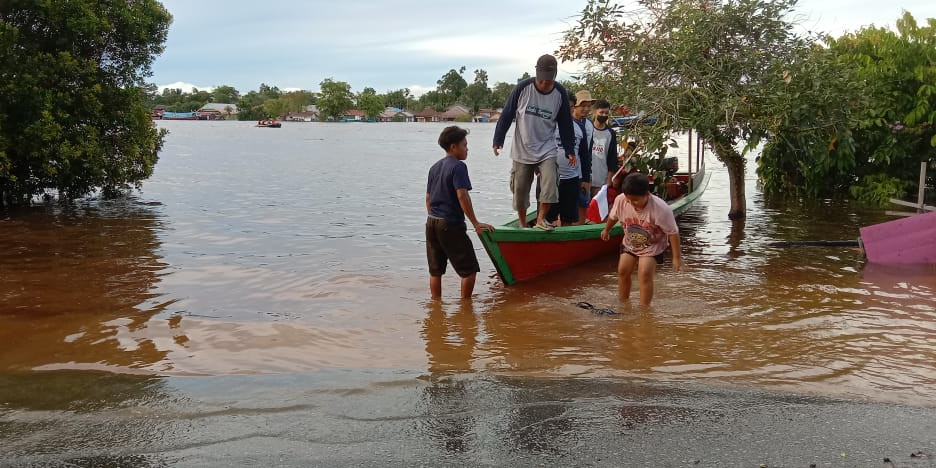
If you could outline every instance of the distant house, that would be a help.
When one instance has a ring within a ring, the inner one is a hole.
[[[478,112],[474,117],[473,122],[497,122],[500,117],[502,109],[480,108]]]
[[[207,103],[199,109],[196,112],[199,118],[210,120],[219,120],[227,118],[237,114],[238,112],[236,104],[222,103]]]
[[[472,121],[472,115],[469,109],[460,105],[451,105],[443,112],[438,115],[440,121],[444,121],[449,122],[461,119],[463,121]]]
[[[406,112],[401,109],[394,107],[388,107],[376,117],[379,122],[414,122],[414,116],[412,113]]]
[[[413,113],[415,122],[440,122],[439,113],[431,108],[427,107],[419,112]]]
[[[352,109],[347,111],[346,111],[342,119],[344,121],[365,121],[365,114],[362,110]]]
[[[300,122],[311,122],[319,120],[319,116],[318,112],[288,112],[281,117],[281,120],[285,121]]]

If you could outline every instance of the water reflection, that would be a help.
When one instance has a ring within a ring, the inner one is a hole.
[[[7,219],[0,221],[0,245],[10,247],[0,250],[0,342],[4,343],[4,351],[0,356],[0,369],[31,369],[64,363],[84,365],[90,368],[134,370],[147,367],[164,359],[167,355],[147,339],[127,339],[128,333],[144,328],[151,317],[161,312],[168,304],[159,302],[152,290],[160,280],[161,271],[166,267],[159,255],[160,244],[156,232],[162,227],[157,208],[136,203],[130,200],[63,206],[45,206],[15,212]]]
[[[468,382],[457,375],[463,373],[470,372],[473,355],[478,336],[477,321],[472,301],[461,300],[454,304],[447,304],[438,300],[432,300],[426,304],[427,314],[423,324],[423,336],[428,357],[429,383],[423,390],[423,399],[427,407],[427,420],[425,430],[430,437],[438,441],[447,452],[465,453],[477,442],[477,436],[474,432],[476,421],[473,415],[473,402],[468,393]]]
[[[20,466],[31,466],[44,456],[52,455],[63,464],[69,466],[166,466],[161,455],[132,454],[118,449],[122,447],[152,447],[161,445],[164,440],[178,436],[179,428],[169,420],[144,416],[158,412],[157,408],[170,406],[169,391],[161,379],[151,377],[97,373],[63,372],[0,374],[0,431],[4,460]],[[16,457],[27,457],[18,462]]]

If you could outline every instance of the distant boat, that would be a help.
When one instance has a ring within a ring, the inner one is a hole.
[[[194,112],[163,112],[161,118],[163,120],[198,120],[198,115]]]
[[[274,120],[259,120],[256,126],[257,127],[276,128],[280,128],[282,124],[278,121]]]

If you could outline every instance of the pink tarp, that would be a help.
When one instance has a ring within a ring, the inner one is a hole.
[[[936,264],[936,211],[860,228],[860,234],[864,249],[869,262],[886,264],[929,263]]]

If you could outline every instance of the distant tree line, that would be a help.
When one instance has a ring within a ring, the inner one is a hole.
[[[481,108],[497,108],[502,107],[516,83],[498,82],[489,87],[487,70],[479,69],[473,70],[474,80],[470,85],[464,77],[466,66],[451,69],[437,81],[437,88],[417,97],[407,87],[380,93],[368,86],[354,94],[349,83],[328,78],[321,82],[319,92],[305,91],[282,91],[278,87],[261,84],[257,90],[242,94],[232,86],[224,85],[218,86],[211,91],[193,89],[190,93],[179,89],[166,88],[160,92],[154,84],[146,85],[146,95],[150,107],[164,105],[169,112],[189,112],[197,110],[209,102],[236,104],[237,112],[236,118],[240,120],[256,120],[273,117],[290,112],[302,112],[310,105],[316,105],[323,120],[330,118],[340,118],[347,110],[356,109],[363,111],[368,118],[375,118],[388,106],[417,112],[427,108],[442,111],[454,104],[461,104],[476,114]],[[531,77],[528,73],[524,73],[517,81]]]

